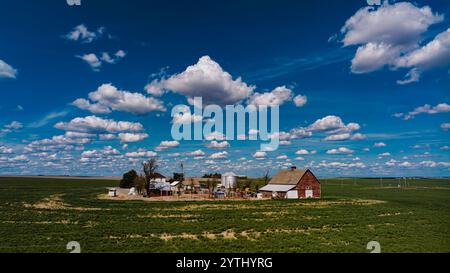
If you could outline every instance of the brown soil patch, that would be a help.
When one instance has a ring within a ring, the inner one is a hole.
[[[260,214],[264,216],[270,217],[277,216],[281,216],[279,217],[289,214],[289,212],[285,211],[279,211],[273,212],[275,211],[271,211],[269,212],[255,212],[254,214],[260,215],[258,214]]]
[[[174,239],[183,239],[198,240],[198,236],[193,234],[183,233],[179,235],[174,235],[166,233],[163,233],[158,237],[164,241],[168,241]]]
[[[63,194],[56,194],[46,198],[45,198],[38,202],[33,204],[24,203],[23,206],[26,208],[38,209],[49,210],[66,210],[87,211],[95,211],[102,210],[99,208],[77,207],[70,206],[69,204],[65,203],[62,199]]]
[[[2,221],[3,224],[18,224],[37,225],[50,225],[54,224],[71,225],[78,225],[79,223],[78,221],[62,220],[58,221]]]
[[[378,217],[387,217],[394,216],[407,215],[411,215],[414,213],[410,211],[411,212],[403,213],[400,212],[386,213],[378,215]]]
[[[312,228],[295,228],[289,229],[290,228],[279,229],[269,229],[262,231],[257,231],[253,229],[236,232],[235,230],[231,229],[220,232],[210,232],[206,231],[201,234],[184,233],[178,234],[169,233],[155,234],[131,234],[120,236],[109,236],[106,238],[113,240],[131,239],[142,238],[158,238],[166,242],[173,240],[179,239],[196,240],[204,239],[211,240],[221,239],[230,240],[235,240],[242,238],[251,241],[256,241],[262,236],[266,234],[275,234],[279,233],[296,234],[300,233],[309,235],[316,232],[320,233],[323,232],[338,232],[342,230],[338,227],[334,227],[326,225],[322,227]]]
[[[188,219],[193,218],[196,216],[192,214],[147,214],[145,215],[138,215],[139,218],[147,218],[164,219]]]
[[[261,232],[259,232],[252,230],[248,230],[250,231],[244,231],[240,233],[240,236],[245,238],[250,241],[255,241],[261,236]]]
[[[222,235],[224,239],[233,239],[231,240],[237,239],[236,237],[236,233],[231,229],[229,230],[227,230],[221,233],[221,235]]]
[[[301,202],[292,204],[292,205],[297,206],[301,206],[317,208],[323,208],[331,206],[344,205],[368,206],[381,204],[388,203],[385,201],[380,200],[360,199],[343,199],[341,200],[332,201],[328,201],[322,200],[324,201],[310,202]]]
[[[312,232],[337,232],[341,231],[341,229],[336,227],[328,226],[330,225],[326,225],[324,226],[315,228],[311,227],[305,228],[282,229],[269,229],[264,232],[265,233],[290,233],[288,234],[301,233],[309,234]]]
[[[208,232],[205,232],[201,235],[204,237],[208,239],[213,240],[217,238],[216,234]]]

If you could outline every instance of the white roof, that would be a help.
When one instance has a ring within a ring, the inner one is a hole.
[[[152,185],[151,183],[151,188],[154,189],[162,190],[165,191],[169,191],[171,186],[170,183],[164,182],[157,182]]]
[[[278,192],[287,192],[295,188],[297,186],[295,185],[282,185],[271,184],[264,186],[265,187],[258,189],[261,191]]]
[[[232,172],[226,172],[228,173],[224,173],[222,176],[226,177],[229,176],[235,176],[237,175]]]
[[[179,181],[175,181],[171,183],[171,186],[176,186],[180,183],[182,182]]]

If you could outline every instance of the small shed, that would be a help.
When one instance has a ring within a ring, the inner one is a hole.
[[[214,197],[217,199],[225,199],[226,195],[226,193],[222,191],[217,191],[214,193]]]
[[[265,198],[297,199],[310,198],[321,198],[321,186],[320,182],[316,177],[309,169],[303,170],[297,169],[296,167],[292,167],[290,170],[286,170],[282,171],[277,174],[270,180],[269,184],[265,186],[259,190]]]
[[[108,196],[111,197],[117,197],[117,189],[115,188],[108,188]]]

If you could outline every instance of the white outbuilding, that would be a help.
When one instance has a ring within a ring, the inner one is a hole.
[[[108,196],[111,197],[117,197],[117,189],[115,188],[108,188]]]

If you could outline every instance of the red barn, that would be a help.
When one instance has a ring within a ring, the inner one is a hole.
[[[309,169],[305,170],[300,170],[293,166],[290,170],[281,171],[272,178],[268,185],[267,185],[259,190],[265,198],[299,199],[308,198],[321,198],[321,185],[319,180],[315,176]]]

